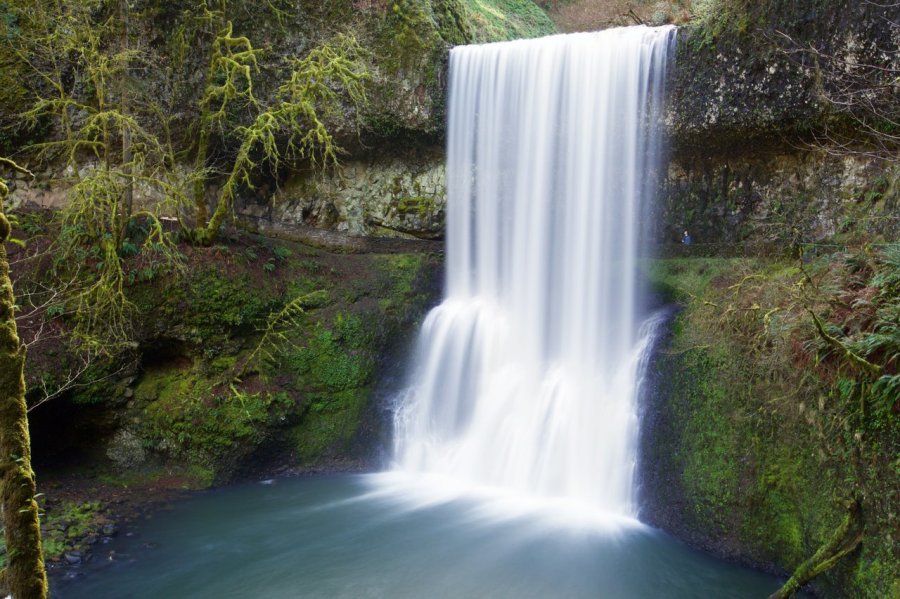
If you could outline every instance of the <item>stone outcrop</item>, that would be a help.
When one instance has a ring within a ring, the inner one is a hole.
[[[276,223],[289,228],[296,225],[311,225],[359,236],[408,236],[434,240],[443,236],[446,195],[446,177],[441,149],[427,147],[421,150],[394,155],[380,155],[365,159],[347,159],[339,169],[324,176],[310,173],[294,173],[274,195],[274,201],[247,203],[241,208],[241,216],[251,221]]]
[[[891,6],[862,2],[791,2],[776,0],[750,5],[721,1],[718,13],[680,31],[665,122],[671,142],[672,162],[663,185],[661,211],[656,220],[657,241],[677,241],[683,228],[691,229],[695,241],[712,243],[767,242],[816,242],[862,230],[891,239],[900,235],[900,224],[894,215],[898,204],[898,171],[894,160],[860,131],[859,122],[872,116],[860,112],[860,107],[846,106],[847,92],[872,99],[876,111],[896,115],[900,107],[895,95],[874,93],[864,87],[876,88],[900,70],[900,20]]]
[[[744,152],[722,153],[713,150],[676,154],[669,167],[662,189],[660,209],[654,220],[656,240],[662,243],[679,241],[683,229],[689,229],[695,243],[732,244],[775,247],[801,243],[820,243],[826,241],[851,241],[855,233],[862,231],[889,239],[897,239],[899,223],[898,219],[897,168],[884,161],[854,154],[836,155],[824,149],[807,149],[787,145],[781,148],[763,147]]]

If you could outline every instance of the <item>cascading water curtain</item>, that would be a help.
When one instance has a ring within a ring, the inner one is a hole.
[[[576,500],[616,514],[634,515],[633,484],[637,420],[635,400],[639,366],[646,339],[640,330],[636,270],[642,209],[652,192],[647,173],[659,171],[660,149],[655,125],[674,28],[631,28],[458,48],[451,52],[448,147],[447,290],[445,301],[428,315],[419,342],[418,360],[409,390],[396,414],[395,459],[399,470],[447,475],[473,484],[501,487],[515,493]]]

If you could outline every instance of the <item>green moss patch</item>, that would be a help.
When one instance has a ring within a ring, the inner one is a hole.
[[[94,501],[85,503],[65,502],[53,506],[42,516],[42,542],[45,559],[52,561],[59,561],[67,551],[85,550],[90,544],[85,544],[85,539],[90,536],[99,537],[103,526],[111,522],[105,515],[105,507],[99,502]]]
[[[135,391],[135,397],[146,404],[143,409],[142,436],[151,448],[185,458],[190,464],[202,467],[216,467],[236,454],[242,453],[245,447],[256,447],[266,436],[266,424],[285,415],[292,405],[287,393],[263,391],[250,393],[231,386],[219,385],[199,372],[195,367],[161,369],[145,373]]]
[[[302,422],[291,430],[291,438],[295,447],[297,460],[302,465],[311,466],[319,464],[325,458],[338,458],[352,455],[351,444],[361,425],[361,420],[366,408],[370,389],[365,387],[329,393],[313,393],[308,396],[309,406]]]
[[[859,502],[866,530],[861,548],[816,583],[850,596],[890,596],[900,555],[897,549],[897,457],[900,428],[897,396],[883,394],[897,375],[900,335],[893,322],[900,297],[896,266],[900,261],[897,247],[889,245],[877,250],[843,252],[806,262],[733,259],[674,259],[647,262],[645,272],[664,296],[681,304],[669,349],[661,356],[664,434],[649,442],[652,459],[666,463],[661,470],[672,474],[683,502],[681,517],[693,542],[757,564],[774,564],[787,571],[797,567],[827,541],[842,520],[848,500]],[[876,366],[877,376],[861,369],[819,334],[810,313],[816,314],[824,330],[844,348]]]
[[[377,362],[397,339],[413,336],[417,322],[434,297],[433,274],[438,262],[434,256],[414,254],[339,256],[310,250],[258,243],[248,248],[213,248],[203,251],[216,254],[218,264],[191,266],[192,274],[179,289],[166,288],[164,301],[151,308],[150,313],[172,314],[171,326],[188,340],[172,347],[140,374],[129,409],[149,458],[162,455],[169,466],[179,464],[211,471],[213,480],[221,480],[259,447],[286,444],[300,465],[319,466],[326,462],[359,459],[370,443],[356,441],[381,426],[371,421],[371,397],[378,379]],[[292,310],[292,318],[273,321],[271,317],[299,298],[303,298],[302,311]],[[256,270],[259,264],[274,260],[278,266],[270,272]]]

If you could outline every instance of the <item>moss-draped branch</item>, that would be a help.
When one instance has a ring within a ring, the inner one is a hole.
[[[337,164],[341,149],[325,122],[340,115],[345,97],[356,110],[367,102],[364,85],[370,75],[366,67],[366,54],[355,37],[340,34],[330,42],[313,49],[306,57],[293,61],[290,78],[279,87],[274,104],[258,113],[251,125],[238,127],[236,131],[241,143],[220,192],[215,211],[209,221],[203,220],[206,208],[205,198],[197,197],[197,227],[192,236],[197,243],[206,244],[213,240],[231,211],[240,186],[253,187],[252,176],[264,161],[277,170],[283,160],[304,160],[319,168]],[[241,97],[257,106],[253,96],[250,64],[229,62],[233,70],[220,71],[226,78],[239,77],[246,92],[240,96],[233,95],[239,88],[233,84],[216,87],[215,98]],[[240,48],[245,61],[255,58],[241,38],[230,38],[231,27],[226,30],[234,47]],[[222,117],[217,112],[200,118],[211,123]],[[204,158],[208,139],[201,136],[200,145]],[[197,192],[206,188],[203,178],[197,177]],[[218,49],[214,54],[214,61],[220,60]],[[204,165],[198,163],[198,172],[204,172]],[[227,105],[221,103],[218,110],[223,111]]]

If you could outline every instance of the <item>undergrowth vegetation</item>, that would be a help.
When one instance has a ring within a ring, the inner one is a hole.
[[[825,544],[848,512],[854,514],[843,548],[850,557],[840,562],[835,573],[861,596],[891,596],[899,591],[897,579],[887,574],[888,564],[897,564],[900,444],[900,244],[890,244],[797,261],[750,259],[676,259],[654,262],[651,276],[665,293],[685,307],[676,320],[674,339],[662,366],[671,398],[668,415],[676,422],[675,438],[662,441],[675,444],[673,464],[682,474],[683,491],[694,511],[687,516],[709,535],[720,535],[758,561],[793,570]]]
[[[15,249],[23,338],[30,347],[26,376],[30,409],[46,414],[61,402],[104,417],[102,430],[100,474],[112,480],[131,480],[134,472],[176,471],[194,487],[226,480],[260,447],[277,447],[285,463],[311,467],[339,458],[347,465],[361,452],[350,451],[350,443],[369,448],[360,427],[376,430],[380,425],[362,417],[370,409],[378,363],[393,345],[409,337],[436,290],[429,273],[436,272],[437,260],[424,254],[338,256],[300,245],[291,245],[255,237],[231,236],[208,248],[182,243],[176,246],[182,265],[177,273],[163,268],[140,276],[147,264],[142,255],[122,256],[121,294],[129,306],[130,346],[85,360],[71,333],[79,322],[67,296],[53,293],[53,262],[41,251],[60,223],[46,213],[22,212],[15,234],[29,238],[25,248]]]
[[[552,26],[545,13],[533,3],[519,0],[461,0],[467,14],[467,19],[476,33],[471,41],[480,42],[537,37],[552,32]]]

